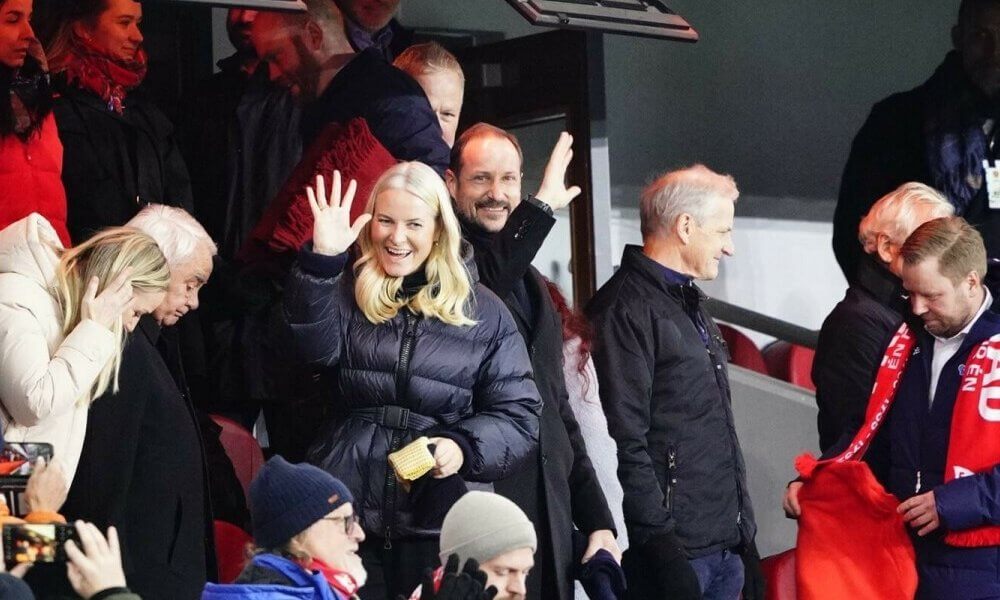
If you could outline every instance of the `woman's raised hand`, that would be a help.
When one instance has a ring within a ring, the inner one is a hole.
[[[132,268],[126,267],[98,296],[97,291],[99,282],[97,277],[92,277],[88,283],[82,299],[80,308],[81,320],[90,319],[110,329],[121,319],[125,311],[131,308],[135,304],[133,289],[131,282]]]
[[[315,188],[306,186],[307,197],[314,217],[313,240],[313,251],[319,254],[334,256],[345,252],[358,237],[362,229],[371,219],[371,214],[361,214],[352,226],[350,222],[350,215],[356,189],[356,181],[352,179],[341,197],[342,184],[340,172],[335,169],[329,201],[327,199],[325,181],[322,175],[317,175]]]

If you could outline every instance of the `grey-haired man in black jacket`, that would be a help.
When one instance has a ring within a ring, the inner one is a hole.
[[[619,474],[624,492],[624,514],[631,544],[624,561],[629,598],[669,597],[731,600],[763,597],[754,540],[756,529],[746,481],[745,467],[734,425],[727,369],[727,351],[718,329],[702,302],[705,297],[693,281],[717,278],[721,258],[734,254],[731,234],[738,191],[732,178],[699,165],[662,175],[642,192],[641,219],[644,247],[626,246],[620,269],[597,293],[586,308],[595,328],[594,359],[610,432],[618,444]]]

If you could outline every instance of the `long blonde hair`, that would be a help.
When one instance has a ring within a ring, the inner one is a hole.
[[[157,292],[166,290],[170,280],[170,272],[166,261],[156,242],[149,236],[133,228],[115,227],[103,230],[81,244],[67,250],[62,254],[57,269],[54,293],[61,312],[63,334],[67,335],[81,322],[81,304],[89,281],[94,277],[98,278],[98,295],[127,267],[132,267],[131,284],[136,292]],[[118,378],[126,331],[120,317],[111,328],[117,343],[112,359],[105,365],[88,394],[78,400],[83,403],[88,403],[111,388],[114,392],[118,392]]]
[[[469,274],[460,256],[461,232],[447,189],[442,179],[427,165],[417,162],[404,162],[391,167],[379,178],[369,198],[366,211],[374,215],[375,201],[381,193],[388,190],[400,190],[427,204],[435,214],[435,223],[438,237],[423,267],[428,282],[413,298],[399,298],[398,294],[404,279],[387,275],[377,260],[377,250],[371,242],[371,221],[366,225],[358,238],[362,256],[354,265],[356,302],[367,319],[374,324],[380,324],[393,319],[404,306],[416,314],[460,326],[476,324],[468,315],[472,286]]]

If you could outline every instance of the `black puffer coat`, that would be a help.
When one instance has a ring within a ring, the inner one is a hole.
[[[476,282],[472,314],[476,326],[460,327],[418,317],[406,311],[380,326],[368,321],[354,301],[354,281],[348,272],[338,277],[347,256],[326,257],[303,251],[289,278],[284,300],[285,315],[302,358],[311,364],[332,367],[341,416],[313,446],[309,459],[343,481],[353,492],[364,530],[383,537],[434,536],[440,532],[416,524],[408,496],[396,483],[386,458],[392,446],[399,448],[420,435],[449,437],[463,448],[464,462],[460,475],[467,481],[490,483],[505,476],[536,448],[541,406],[527,351],[509,312],[495,295]],[[399,413],[394,407],[411,410],[406,426],[389,426]],[[373,414],[381,407],[388,407],[383,415]],[[474,264],[467,263],[476,281]]]

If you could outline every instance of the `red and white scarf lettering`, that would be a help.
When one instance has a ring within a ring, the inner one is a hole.
[[[1000,463],[1000,359],[1000,335],[996,335],[976,346],[967,359],[961,374],[961,382],[954,406],[944,478],[945,482],[987,471]],[[915,345],[915,337],[904,323],[895,334],[887,349],[880,366],[866,412],[865,423],[845,452],[830,461],[841,462],[861,459],[874,436],[880,428],[894,400],[899,381]],[[948,532],[944,541],[951,546],[972,547],[1000,545],[1000,526],[991,525],[965,530]]]

